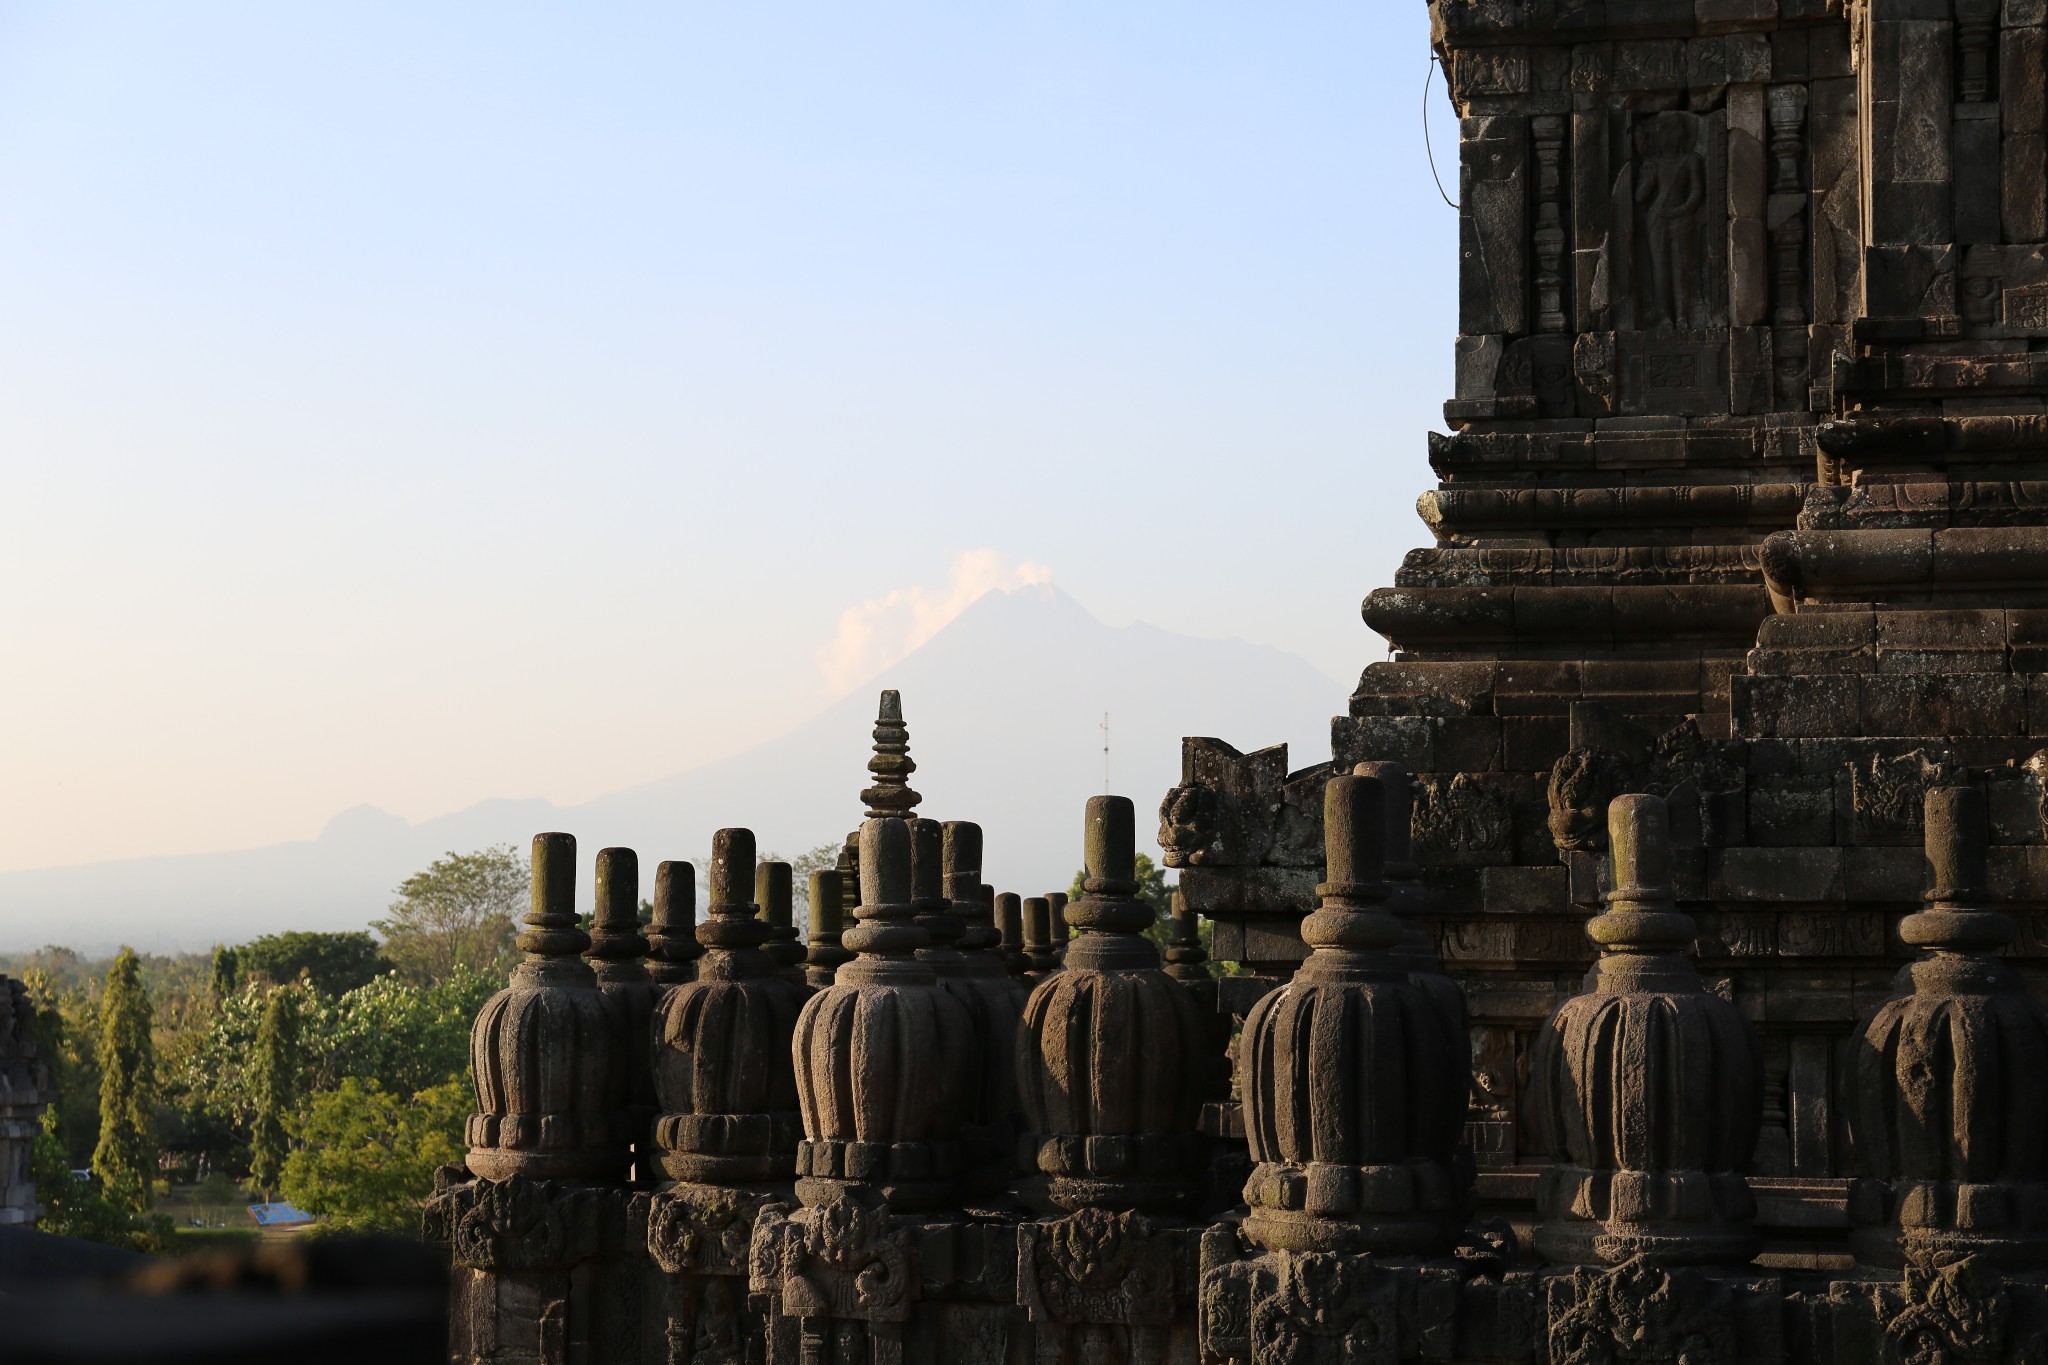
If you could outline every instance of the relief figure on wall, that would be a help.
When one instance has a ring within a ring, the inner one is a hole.
[[[1640,260],[1647,277],[1645,324],[1683,327],[1701,325],[1703,312],[1700,282],[1706,181],[1705,161],[1698,150],[1698,119],[1680,111],[1665,111],[1637,128],[1634,198],[1640,225]]]

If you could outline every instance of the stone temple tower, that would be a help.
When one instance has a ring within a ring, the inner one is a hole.
[[[1459,125],[1460,290],[1455,379],[1417,510],[1428,542],[1363,600],[1364,623],[1390,643],[1333,722],[1330,763],[1293,769],[1284,747],[1244,752],[1218,738],[1185,741],[1183,782],[1162,805],[1160,838],[1192,910],[1216,922],[1215,954],[1253,969],[1222,983],[1222,1009],[1239,1018],[1294,971],[1321,867],[1321,782],[1362,762],[1401,764],[1414,774],[1411,831],[1420,916],[1468,1000],[1477,1103],[1467,1129],[1483,1207],[1529,1216],[1545,1149],[1532,1115],[1532,1044],[1593,956],[1580,925],[1603,904],[1610,800],[1640,792],[1667,800],[1676,899],[1698,920],[1697,967],[1760,1031],[1764,1111],[1749,1171],[1766,1244],[1790,1249],[1847,1238],[1846,1041],[1899,961],[1895,923],[1920,905],[1923,793],[1957,783],[1981,786],[1989,809],[1991,882],[2021,908],[2048,904],[2041,794],[2048,767],[2048,79],[2048,10],[2026,0],[1430,0],[1433,44]],[[2039,981],[2048,944],[2024,931],[2006,952],[2023,977]],[[1225,1105],[1208,1126],[1228,1139],[1244,1122]]]

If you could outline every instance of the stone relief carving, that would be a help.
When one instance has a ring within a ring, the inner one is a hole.
[[[1607,1271],[1582,1269],[1548,1282],[1549,1307],[1548,1344],[1551,1365],[1623,1365],[1623,1361],[1662,1365],[1735,1365],[1738,1360],[1732,1291],[1697,1271],[1667,1268],[1646,1257],[1637,1257]]]

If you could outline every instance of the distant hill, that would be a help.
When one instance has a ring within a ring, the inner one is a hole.
[[[757,832],[761,849],[793,853],[841,837],[858,822],[878,689],[901,690],[925,815],[978,820],[986,829],[988,880],[1006,890],[1064,889],[1079,863],[1083,803],[1103,788],[1103,715],[1108,712],[1112,788],[1138,803],[1143,848],[1159,798],[1178,778],[1181,735],[1216,735],[1244,747],[1289,740],[1303,765],[1327,757],[1327,719],[1341,708],[1346,689],[1295,655],[1241,641],[1196,639],[1143,625],[1109,628],[1055,587],[1038,586],[982,597],[913,654],[792,731],[736,756],[568,808],[540,800],[491,800],[417,825],[368,806],[342,812],[314,840],[234,852],[140,859],[0,873],[0,952],[57,942],[87,951],[125,942],[153,951],[196,949],[284,928],[355,929],[382,914],[397,883],[442,853],[507,841],[523,847],[535,831],[561,829],[576,835],[585,866],[603,845],[637,848],[647,890],[655,861],[705,856],[715,827],[746,824]]]

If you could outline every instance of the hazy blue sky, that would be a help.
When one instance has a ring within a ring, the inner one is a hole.
[[[786,729],[986,586],[1050,579],[1103,617],[1296,650],[1339,679],[1383,653],[1356,605],[1425,534],[1411,511],[1450,376],[1456,231],[1425,164],[1420,112],[1428,27],[1422,1],[740,4],[0,0],[0,869],[305,838],[358,801],[422,819],[494,794],[575,800],[682,769]],[[1440,162],[1456,140],[1440,81],[1432,98]]]

